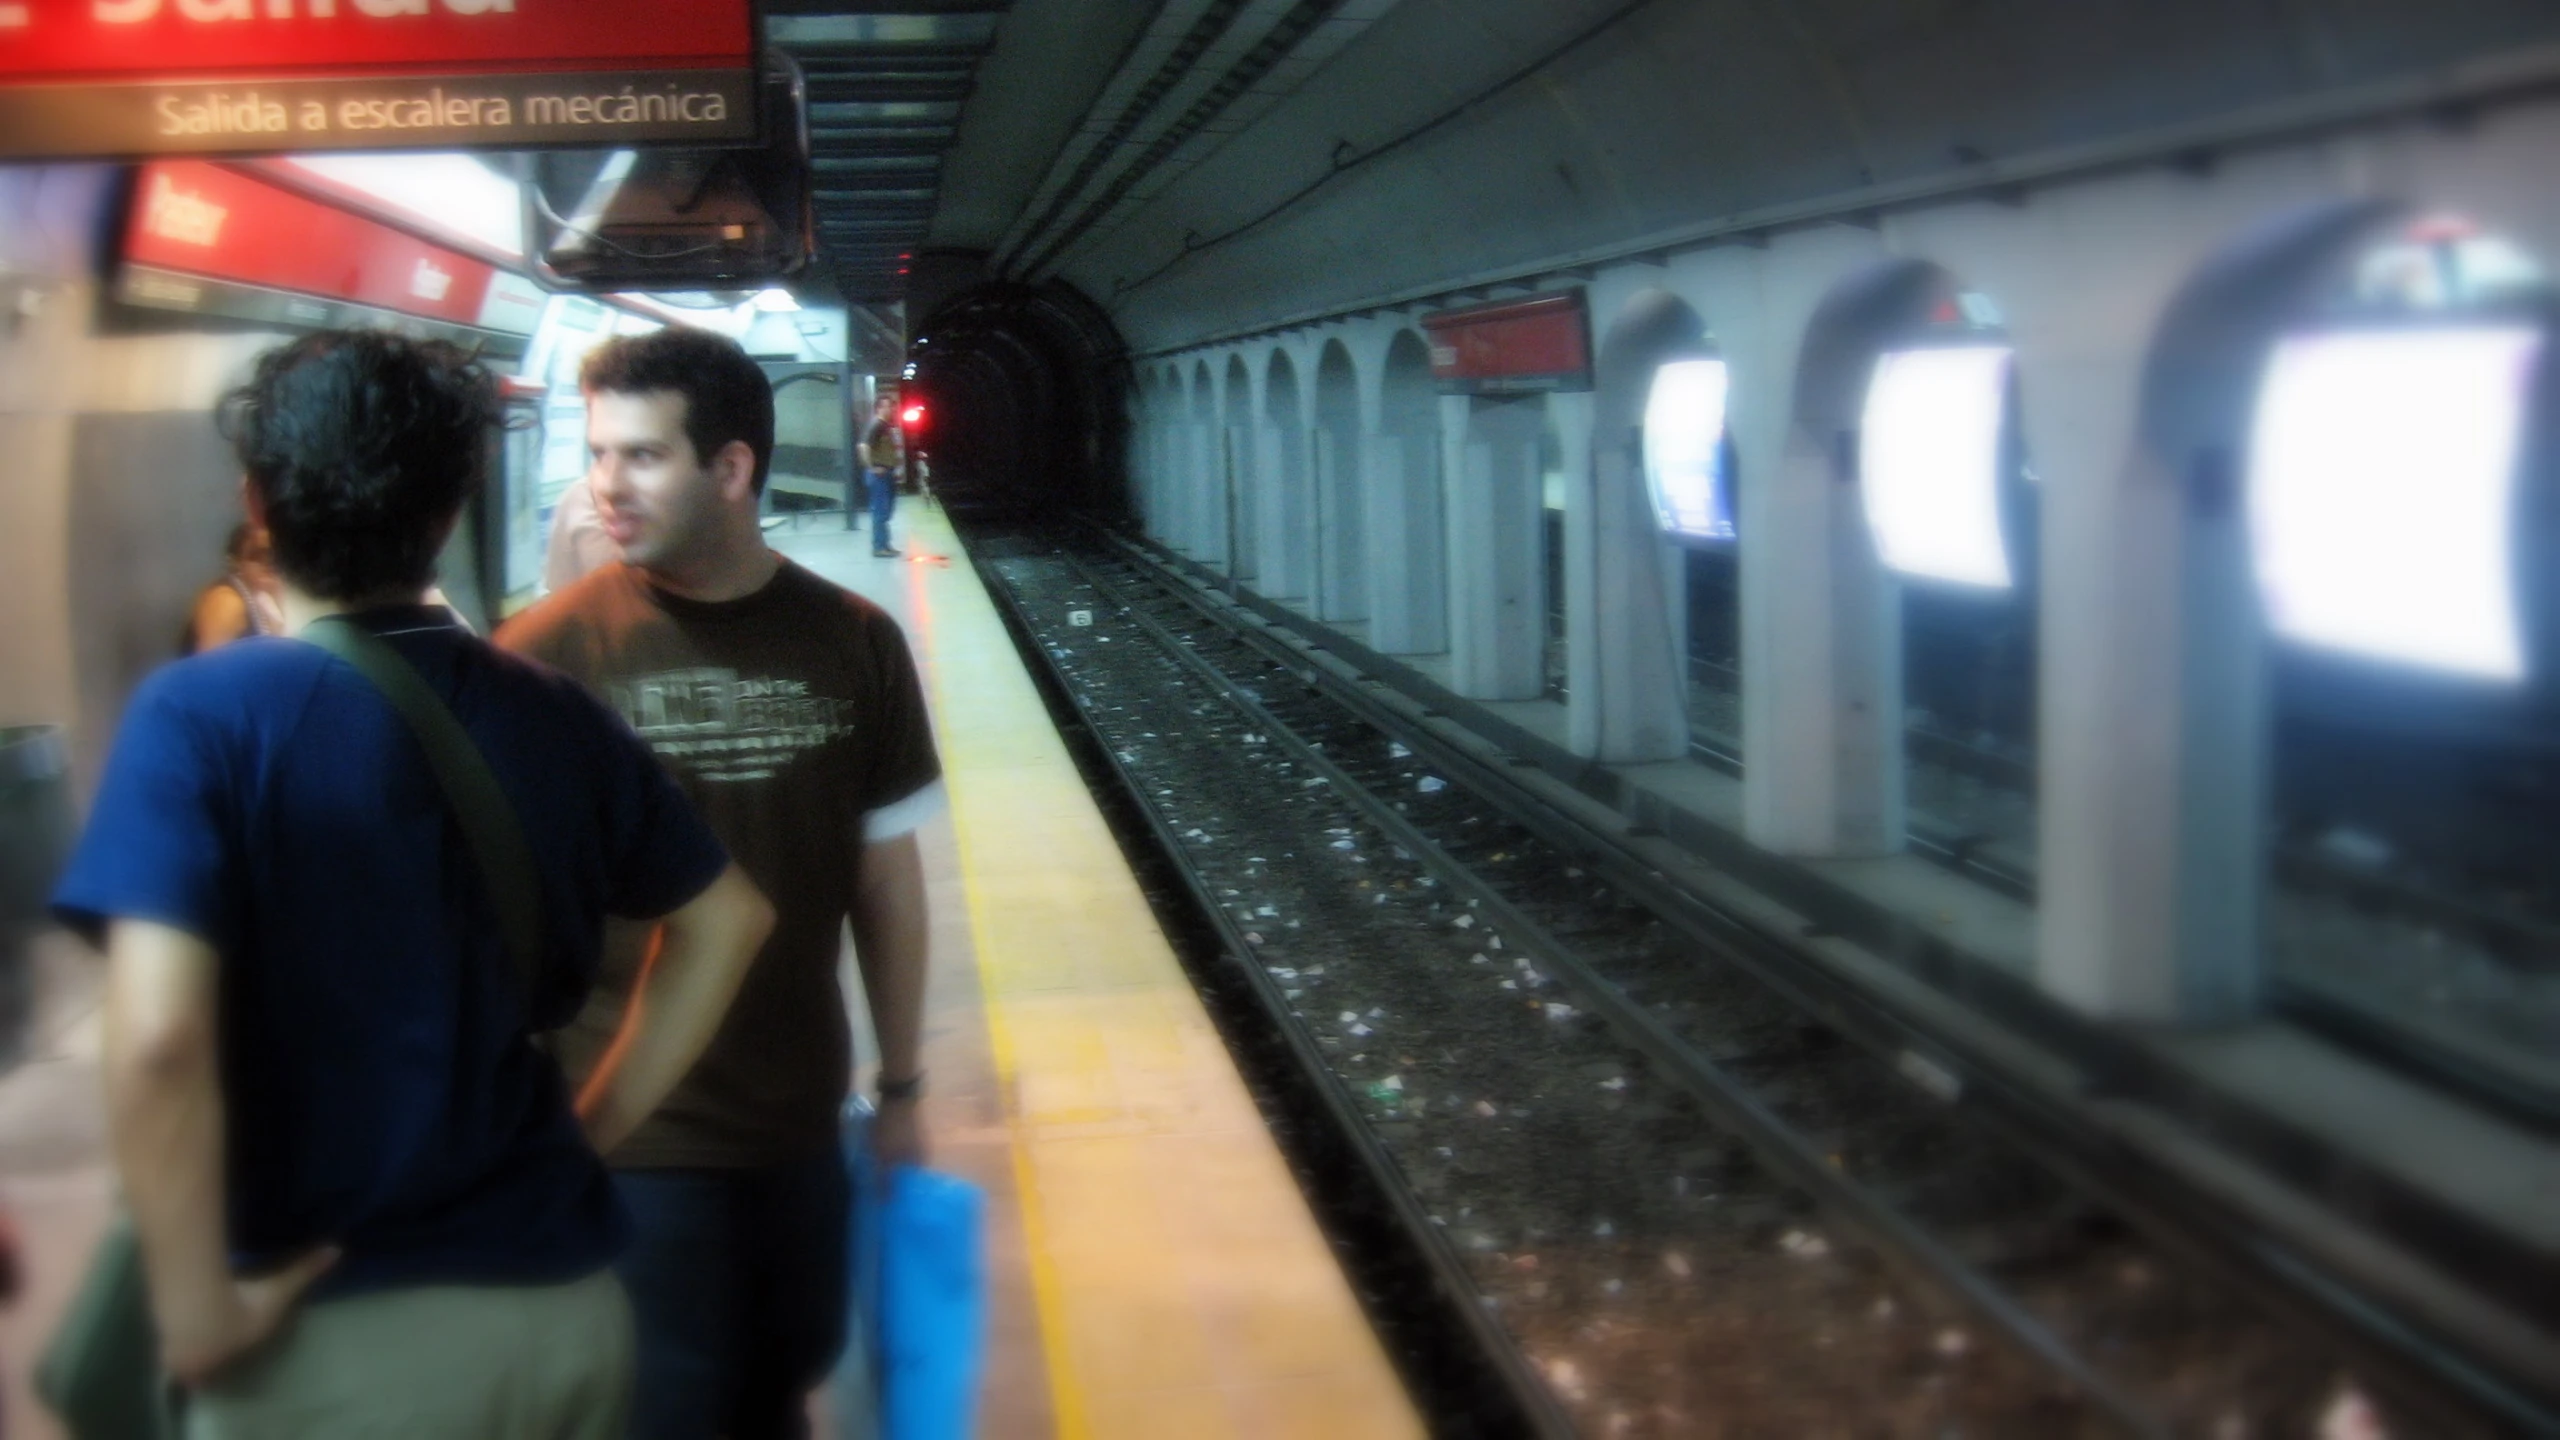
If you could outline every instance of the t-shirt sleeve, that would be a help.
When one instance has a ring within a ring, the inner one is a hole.
[[[97,944],[112,919],[149,920],[187,932],[221,950],[236,929],[233,836],[238,798],[231,791],[232,767],[206,721],[173,698],[163,677],[156,677],[139,690],[120,727],[88,823],[52,898],[52,911],[62,923]]]
[[[896,624],[884,617],[875,622],[869,638],[878,685],[878,701],[867,752],[867,773],[861,807],[869,831],[868,818],[915,798],[935,786],[942,774],[920,678],[903,634]]]
[[[608,861],[611,870],[606,907],[609,914],[632,919],[652,919],[676,910],[702,893],[724,870],[730,860],[724,847],[642,740],[619,718],[597,703],[593,708],[608,793]]]

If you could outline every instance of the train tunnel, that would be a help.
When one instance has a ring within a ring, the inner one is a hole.
[[[934,455],[936,495],[959,512],[1016,517],[1067,512],[1107,514],[1125,506],[1112,463],[1128,443],[1127,398],[1119,343],[1107,316],[1071,286],[974,285],[930,310],[916,327],[907,397],[929,417],[919,431]]]
[[[124,1187],[166,1179],[109,1103],[133,963],[54,883],[92,884],[135,726],[316,613],[276,562],[240,424],[261,356],[346,331],[457,345],[492,410],[432,577],[371,610],[470,656],[456,625],[576,671],[616,622],[663,622],[645,657],[585,679],[614,725],[494,783],[527,797],[642,745],[786,914],[697,1076],[668,1104],[695,1142],[588,1156],[629,1210],[674,1172],[775,1173],[769,1065],[803,1057],[796,1152],[845,1207],[920,1128],[975,1232],[954,1261],[978,1305],[938,1375],[994,1436],[2488,1435],[2560,1433],[2560,394],[2560,13],[2534,0],[522,0],[34,0],[0,10],[0,984],[0,1249],[25,1279],[0,1328],[8,1426],[56,1434],[33,1374]],[[367,799],[293,905],[271,787],[340,752],[331,735],[212,769],[238,785],[202,847],[256,903],[202,930],[236,1005],[262,1004],[252,930],[397,871],[366,848],[407,833],[452,906],[493,880],[423,770]],[[707,343],[770,426],[704,431],[705,392],[609,378],[669,338]],[[903,1372],[875,1345],[773,1383],[848,1436]],[[913,846],[895,925],[842,885],[880,840]],[[832,1265],[775,1264],[737,1314],[783,1312]],[[271,1163],[329,1096],[231,1148],[224,1163]],[[527,805],[531,829],[625,812],[583,800]],[[595,972],[608,1001],[649,983],[634,951]],[[834,608],[775,623],[776,585]],[[376,1050],[426,1054],[413,1015]],[[783,1244],[786,1216],[722,1243]]]

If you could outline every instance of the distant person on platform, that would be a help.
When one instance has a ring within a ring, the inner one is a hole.
[[[851,1196],[838,1130],[853,1071],[849,1014],[837,976],[847,920],[880,1050],[875,1152],[889,1164],[920,1159],[920,1029],[927,960],[926,901],[915,829],[941,805],[940,769],[918,675],[899,627],[885,612],[768,549],[758,511],[776,440],[772,387],[736,343],[704,331],[674,329],[607,341],[582,370],[596,512],[623,557],[510,621],[498,643],[567,671],[622,709],[776,906],[780,919],[716,1040],[664,1109],[608,1157],[640,1232],[622,1271],[640,1322],[640,1384],[632,1434],[640,1440],[764,1440],[805,1435],[806,1394],[826,1376],[846,1339]],[[639,959],[609,946],[608,978],[586,1020],[563,1036],[562,1059],[574,1074],[605,1050]]]
[[[369,634],[449,710],[496,779],[534,860],[546,953],[533,976],[520,976],[462,826],[413,730],[370,678],[314,643],[254,638],[164,667],[145,682],[125,712],[84,837],[53,899],[56,915],[105,949],[102,1065],[113,1154],[140,1247],[163,1367],[191,1390],[185,1426],[193,1440],[384,1435],[619,1440],[629,1410],[633,1347],[629,1307],[609,1268],[629,1230],[599,1156],[655,1109],[715,1030],[773,914],[629,729],[565,678],[497,652],[423,600],[437,552],[481,474],[498,407],[493,383],[455,347],[370,332],[318,332],[268,354],[225,408],[252,523],[272,535],[283,627],[297,637],[322,623]],[[662,942],[639,1019],[573,1106],[557,1063],[533,1042],[582,1008],[607,914],[658,918]]]
[[[859,448],[867,484],[874,557],[890,557],[901,553],[891,542],[890,526],[895,507],[897,482],[903,470],[905,455],[904,435],[898,421],[895,398],[883,396],[876,402],[873,420],[864,433]]]
[[[263,530],[244,520],[233,527],[225,546],[226,573],[199,593],[180,653],[189,656],[248,636],[282,634],[284,623],[268,537]]]

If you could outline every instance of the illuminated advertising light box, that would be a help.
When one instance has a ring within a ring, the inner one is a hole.
[[[2333,651],[2479,678],[2518,682],[2527,672],[2515,566],[2516,493],[2534,373],[2545,343],[2537,327],[2513,325],[2302,333],[2279,342],[2262,381],[2248,459],[2248,513],[2259,588],[2269,625],[2282,638]]]
[[[1701,359],[1668,362],[1658,369],[1648,395],[1643,428],[1646,478],[1663,531],[1682,538],[1731,541],[1735,538],[1733,479],[1724,468],[1729,372],[1723,359]]]
[[[21,158],[358,150],[736,144],[756,137],[755,22],[747,0],[0,0],[0,156]]]
[[[1888,351],[1879,356],[1865,399],[1858,450],[1862,501],[1880,556],[1889,568],[1907,577],[1994,589],[2010,589],[2015,581],[2003,533],[2001,507],[2001,436],[2012,351],[2004,345],[1964,345]]]
[[[138,174],[116,293],[123,303],[302,327],[396,323],[405,329],[476,344],[489,353],[520,355],[542,317],[546,296],[525,278],[372,220],[309,199],[209,161],[177,160],[147,163]]]
[[[1442,393],[1488,395],[1589,390],[1592,385],[1589,327],[1583,291],[1572,289],[1492,304],[1423,315],[1419,321],[1428,339],[1432,374]]]

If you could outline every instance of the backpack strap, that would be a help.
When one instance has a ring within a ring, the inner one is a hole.
[[[516,993],[529,1015],[544,948],[541,895],[533,855],[516,812],[480,750],[447,706],[395,648],[342,616],[327,616],[304,627],[299,637],[349,664],[382,694],[417,738],[472,851],[501,930]]]

